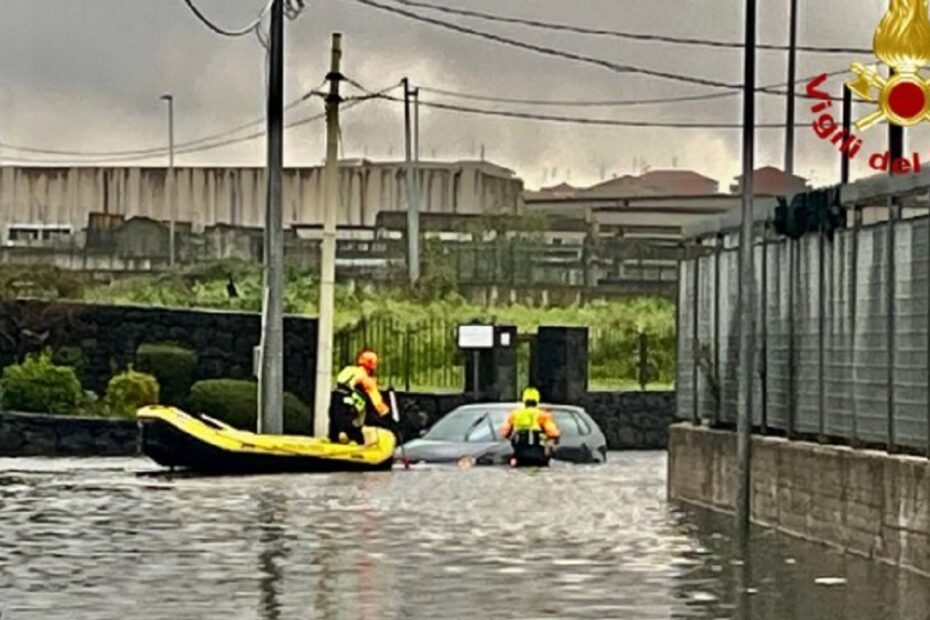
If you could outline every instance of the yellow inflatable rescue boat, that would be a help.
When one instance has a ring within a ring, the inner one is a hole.
[[[137,419],[140,427],[142,452],[161,465],[209,473],[267,473],[355,471],[391,469],[396,441],[393,433],[386,429],[373,427],[363,427],[366,445],[333,443],[324,438],[302,436],[257,434],[237,429],[204,415],[194,416],[175,408],[163,406],[149,406],[137,411]]]

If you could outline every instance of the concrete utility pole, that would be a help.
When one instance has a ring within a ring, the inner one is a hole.
[[[267,192],[264,237],[264,292],[262,313],[261,364],[259,379],[260,413],[258,420],[258,433],[281,434],[283,430],[283,272],[284,262],[282,200],[283,136],[283,91],[284,55],[283,0],[274,0],[271,12],[269,52],[270,60],[267,105]]]
[[[755,297],[753,233],[754,224],[753,189],[755,111],[756,53],[756,0],[746,0],[744,80],[743,151],[742,220],[740,234],[739,312],[740,322],[739,388],[737,430],[738,477],[736,507],[737,540],[741,546],[749,541],[751,498],[751,442],[753,381],[755,372],[755,337],[754,333]]]
[[[339,119],[340,94],[341,34],[336,32],[332,35],[331,66],[328,76],[330,90],[326,100],[326,123],[327,135],[324,177],[324,223],[321,253],[321,270],[318,326],[317,367],[314,414],[314,435],[320,437],[327,436],[329,425],[329,409],[332,377],[335,272],[337,211],[340,204],[338,154],[340,128]]]
[[[169,165],[168,172],[168,179],[169,183],[166,183],[166,192],[168,197],[169,209],[169,265],[174,268],[176,260],[176,186],[174,163],[174,102],[173,95],[169,94],[165,94],[160,98],[167,102],[168,118]]]
[[[408,78],[403,78],[405,113],[405,148],[407,208],[408,273],[411,286],[418,281],[420,273],[419,254],[419,215],[416,200],[416,184],[412,152],[411,107],[410,103],[411,91]]]
[[[419,277],[419,265],[420,261],[419,248],[419,216],[421,205],[421,175],[419,155],[420,150],[419,109],[419,88],[413,89],[414,103],[413,142],[413,148],[414,168],[415,172],[414,177],[415,182],[414,187],[414,197],[416,220],[416,229],[417,235],[416,239],[417,259],[417,272]]]
[[[798,14],[798,0],[790,0],[789,19],[790,23],[789,30],[788,73],[785,155],[785,172],[790,175],[794,173],[795,126],[795,104],[796,98],[795,91],[797,78],[796,72]]]

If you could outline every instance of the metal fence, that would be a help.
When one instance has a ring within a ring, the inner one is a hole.
[[[335,339],[334,364],[339,367],[352,363],[358,351],[366,347],[374,348],[380,355],[379,375],[381,383],[407,390],[444,391],[459,391],[465,388],[465,359],[456,342],[457,322],[440,319],[411,324],[401,323],[391,318],[376,317],[362,321],[339,332]],[[675,356],[674,335],[652,335],[640,332],[632,326],[627,330],[595,327],[589,329],[588,373],[591,390],[634,390],[660,386],[664,388],[674,380]],[[530,358],[534,334],[523,334],[517,340],[517,361],[518,383],[525,386],[530,380]]]
[[[411,390],[443,391],[460,391],[464,389],[464,359],[456,344],[456,323],[443,320],[432,320],[414,324],[400,323],[388,318],[376,318],[362,321],[337,333],[334,350],[335,364],[340,367],[354,363],[357,352],[367,346],[379,352],[380,362],[378,371],[380,382],[385,385]]]
[[[930,238],[926,216],[862,226],[857,208],[852,228],[838,231],[832,240],[815,234],[796,241],[768,238],[755,244],[757,310],[755,335],[757,352],[753,412],[756,430],[866,446],[881,446],[892,452],[930,453],[930,403],[928,399],[928,351]],[[680,263],[678,342],[678,417],[720,425],[735,425],[737,404],[738,343],[737,284],[738,256],[733,237],[719,236],[710,254]]]

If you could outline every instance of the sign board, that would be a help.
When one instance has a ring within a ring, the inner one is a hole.
[[[493,325],[460,325],[458,328],[458,345],[460,349],[489,349],[494,348],[495,332]]]

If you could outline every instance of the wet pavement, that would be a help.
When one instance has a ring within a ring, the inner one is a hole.
[[[562,466],[543,471],[478,468],[442,468],[362,474],[308,475],[226,478],[152,477],[138,474],[156,469],[148,460],[0,459],[0,617],[4,620],[35,618],[144,619],[214,618],[222,619],[551,618],[755,618],[771,620],[848,619],[930,619],[930,580],[759,529],[745,561],[733,556],[729,518],[666,502],[664,453],[611,453],[605,466]]]

